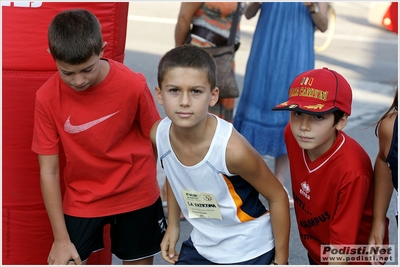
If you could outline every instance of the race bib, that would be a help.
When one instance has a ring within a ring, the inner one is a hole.
[[[182,190],[181,192],[183,196],[186,206],[188,210],[189,218],[197,218],[214,219],[218,219],[223,220],[216,200],[213,194],[193,191]]]

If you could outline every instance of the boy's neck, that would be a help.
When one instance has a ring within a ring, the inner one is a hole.
[[[110,70],[110,62],[109,64],[108,60],[101,58],[100,61],[100,68],[98,84],[102,82],[107,76]]]
[[[193,166],[202,161],[208,152],[213,138],[215,133],[217,122],[213,115],[207,115],[207,118],[204,119],[200,125],[199,124],[194,127],[188,128],[179,128],[171,126],[170,138],[171,146],[175,155],[182,164],[186,166]]]
[[[335,143],[337,139],[338,132],[337,129],[333,137],[334,138],[329,139],[327,142],[324,150],[314,150],[316,149],[310,150],[305,150],[306,153],[310,161],[312,162],[314,161],[323,155],[331,149],[331,148]]]
[[[211,141],[216,129],[217,121],[214,115],[208,114],[201,122],[194,126],[189,128],[177,127],[174,125],[171,126],[171,132],[173,136],[173,139],[179,140],[179,142],[184,143],[188,145],[194,145],[198,143],[202,143],[206,139],[210,139],[211,135]]]

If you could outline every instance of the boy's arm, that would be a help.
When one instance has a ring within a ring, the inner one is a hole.
[[[226,161],[229,172],[239,175],[248,182],[262,195],[268,200],[271,217],[271,221],[275,244],[275,256],[274,261],[279,264],[286,264],[288,260],[290,225],[290,219],[289,204],[287,194],[280,183],[270,170],[263,159],[255,149],[250,145],[246,139],[233,129],[232,134],[228,143],[226,154]]]
[[[156,134],[158,126],[161,120],[157,120],[159,121],[155,122],[151,128],[150,133],[150,137],[152,144],[156,162],[157,162],[158,158],[158,155],[156,143]]]
[[[74,260],[76,264],[81,264],[81,260],[74,246],[70,240],[65,223],[65,221],[62,206],[62,199],[60,187],[59,164],[59,157],[57,153],[56,155],[40,155],[38,156],[40,168],[40,183],[45,206],[49,217],[53,232],[54,240],[48,259],[48,264],[67,264],[69,260]]]
[[[162,258],[169,263],[174,264],[178,259],[179,253],[175,249],[177,241],[178,242],[180,234],[180,210],[177,202],[167,179],[166,180],[166,184],[168,209],[168,224],[166,232],[160,245]],[[152,142],[154,152],[156,157],[156,161],[158,160],[157,158],[156,135],[157,129],[161,120],[155,123],[151,129],[150,134],[150,138]]]
[[[162,258],[169,263],[174,264],[178,259],[179,253],[175,249],[175,248],[180,236],[180,209],[172,190],[167,178],[166,180],[167,195],[168,205],[168,224],[166,232],[163,239],[161,243],[161,248]]]

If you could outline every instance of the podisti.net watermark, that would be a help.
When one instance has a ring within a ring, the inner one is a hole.
[[[332,245],[321,245],[321,262],[395,262],[395,245]]]

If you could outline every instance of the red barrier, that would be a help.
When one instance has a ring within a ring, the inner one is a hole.
[[[50,22],[56,14],[63,10],[79,8],[86,9],[94,13],[102,24],[103,39],[108,43],[104,56],[123,62],[125,47],[128,7],[128,2],[120,2],[116,3],[106,2],[2,2],[2,107],[2,142],[3,147],[2,164],[3,168],[2,179],[2,210],[3,214],[2,227],[2,264],[47,264],[47,259],[53,240],[51,228],[40,190],[38,156],[31,151],[31,146],[33,130],[33,116],[36,90],[57,70],[52,57],[47,51],[47,29]],[[105,249],[95,253],[89,258],[88,264],[111,264],[110,240],[107,227],[104,234],[105,242]],[[60,165],[62,169],[65,165],[65,158],[61,150],[60,155]]]

